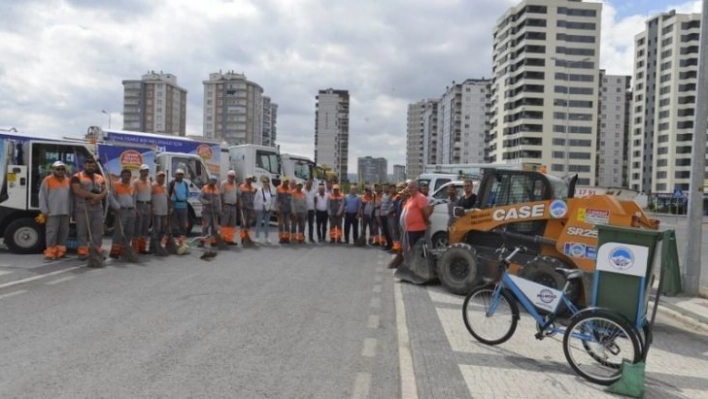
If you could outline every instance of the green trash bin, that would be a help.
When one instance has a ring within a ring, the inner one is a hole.
[[[664,236],[664,232],[659,231],[603,225],[596,225],[598,232],[598,247],[593,288],[593,306],[611,309],[622,314],[636,327],[640,329],[646,318],[648,304],[655,272],[655,258],[657,246]]]

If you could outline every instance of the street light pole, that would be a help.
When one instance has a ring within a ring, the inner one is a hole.
[[[684,259],[685,271],[683,278],[683,286],[686,294],[695,296],[699,294],[701,267],[701,254],[703,207],[703,196],[702,190],[704,182],[706,147],[706,132],[708,128],[708,103],[706,99],[708,95],[708,0],[703,0],[701,17],[698,72],[695,115],[690,178],[687,220],[688,240]]]
[[[108,117],[108,127],[110,130],[111,126],[111,114],[106,111],[107,110],[102,110],[102,113],[107,115]]]

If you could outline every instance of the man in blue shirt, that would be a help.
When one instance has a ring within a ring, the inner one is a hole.
[[[181,246],[185,243],[187,234],[190,234],[187,230],[188,222],[188,205],[187,201],[189,197],[189,188],[187,184],[183,179],[184,175],[184,171],[181,169],[177,169],[175,173],[175,177],[168,187],[168,193],[170,200],[170,212],[173,222],[179,233],[179,245]]]
[[[353,242],[357,241],[359,234],[358,221],[362,208],[362,202],[360,198],[357,194],[357,188],[353,185],[350,190],[350,194],[344,198],[345,221],[344,230],[344,242],[349,244],[349,233],[353,226]]]

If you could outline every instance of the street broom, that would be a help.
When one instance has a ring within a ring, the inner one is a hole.
[[[221,250],[225,250],[229,249],[228,245],[225,242],[222,237],[218,226],[221,224],[218,221],[219,217],[217,211],[212,218],[212,232],[214,240],[218,249]]]
[[[187,254],[204,261],[210,261],[218,255],[218,252],[210,249],[203,248],[202,253],[200,256],[193,255],[190,250],[186,250],[183,254]],[[211,237],[208,236],[206,237],[197,237],[191,240],[189,244],[185,242],[184,246],[188,248],[196,244],[202,241]]]
[[[252,240],[249,234],[248,233],[248,229],[250,225],[249,221],[245,220],[244,214],[242,209],[239,209],[241,217],[241,229],[246,232],[245,233],[242,238],[242,246],[245,248],[253,248],[258,246],[252,241]]]
[[[105,264],[103,256],[99,250],[94,244],[90,221],[86,207],[84,205],[84,212],[86,220],[87,229],[89,241],[89,254],[87,260],[87,266],[91,268],[100,268],[105,267]]]
[[[114,216],[116,216],[116,220],[120,231],[119,232],[121,239],[123,243],[120,253],[120,257],[128,262],[133,263],[138,263],[139,259],[138,255],[135,250],[128,241],[124,233],[124,230],[122,222],[121,215],[119,214]]]
[[[401,236],[402,248],[396,254],[390,262],[389,261],[388,269],[397,269],[403,263],[404,259],[403,254],[403,248],[407,247],[408,240],[407,233],[404,228],[401,231]]]
[[[363,216],[360,220],[360,224],[361,230],[359,237],[355,240],[354,245],[356,247],[366,247],[366,233],[363,220]]]

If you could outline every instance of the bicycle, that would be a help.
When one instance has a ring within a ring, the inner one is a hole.
[[[566,283],[561,291],[510,274],[508,268],[514,256],[526,249],[518,246],[508,256],[504,257],[505,247],[498,250],[500,259],[501,277],[495,285],[480,286],[470,292],[465,299],[462,308],[465,326],[472,336],[480,342],[489,345],[498,345],[510,339],[516,330],[519,318],[519,310],[517,300],[536,321],[537,332],[534,337],[539,340],[558,334],[563,334],[563,346],[566,359],[573,370],[587,380],[598,384],[609,385],[621,378],[620,367],[625,359],[635,364],[641,359],[642,351],[639,334],[629,321],[617,312],[600,308],[588,308],[581,311],[567,296],[572,281],[583,277],[583,271],[575,269],[555,269],[566,276]],[[570,321],[567,327],[556,326],[555,322],[559,313],[560,304],[564,304],[571,315]],[[495,321],[504,322],[500,327],[484,330],[487,325]],[[578,355],[573,351],[582,347]]]

